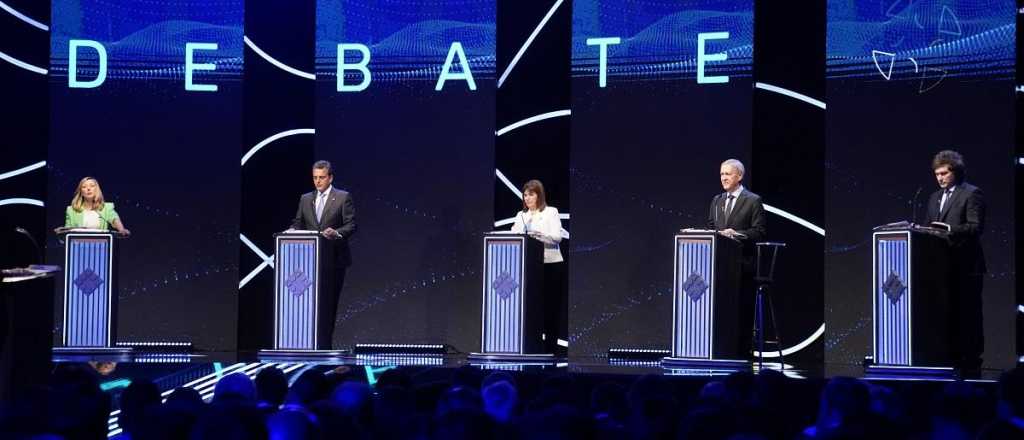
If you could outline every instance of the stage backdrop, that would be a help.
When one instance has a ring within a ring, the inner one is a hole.
[[[495,1],[489,0],[460,1],[456,7],[443,2],[398,0],[368,1],[320,0],[317,5],[316,155],[336,164],[335,186],[353,193],[358,231],[352,242],[353,260],[340,301],[335,344],[372,343],[450,343],[464,352],[479,349],[482,234],[492,229],[495,114]]]
[[[985,192],[987,217],[982,243],[990,269],[984,285],[985,357],[986,367],[1010,368],[1014,352],[1014,224],[1014,118],[1015,4],[1009,0],[982,0],[894,2],[890,1],[858,2],[830,0],[828,14],[826,198],[826,362],[856,364],[871,352],[871,230],[876,225],[903,220],[924,221],[928,196],[938,189],[930,165],[933,155],[942,149],[955,149],[965,155],[967,180]]]
[[[107,201],[113,202],[133,237],[116,242],[120,253],[120,297],[119,340],[190,341],[199,349],[228,350],[235,348],[238,242],[239,146],[241,142],[241,89],[243,1],[173,0],[156,7],[149,1],[54,0],[51,34],[50,88],[51,110],[47,227],[63,226],[64,212],[81,177],[98,177]],[[47,242],[49,262],[63,264],[63,248],[51,234]],[[57,292],[57,322],[60,326],[62,297]]]
[[[584,0],[574,2],[572,73],[572,142],[570,158],[570,182],[573,205],[572,268],[570,275],[570,350],[573,355],[600,355],[611,347],[669,348],[671,339],[671,300],[673,236],[681,227],[704,227],[711,198],[721,191],[718,174],[720,162],[733,157],[750,164],[753,31],[753,3],[749,1],[655,1],[645,2]],[[755,193],[758,189],[749,185],[756,170],[749,168],[744,183]]]

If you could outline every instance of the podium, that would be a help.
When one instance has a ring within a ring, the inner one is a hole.
[[[63,297],[63,331],[60,347],[54,347],[54,353],[87,353],[110,354],[131,352],[130,348],[116,347],[117,308],[118,310],[115,234],[110,231],[74,228],[62,232],[65,246],[64,260]]]
[[[484,249],[481,321],[481,352],[470,354],[469,359],[475,361],[547,362],[555,360],[552,353],[543,353],[543,342],[541,338],[543,325],[543,243],[525,234],[499,233],[488,233],[483,240]]]
[[[260,356],[279,357],[325,356],[330,357],[340,356],[345,352],[330,349],[331,341],[320,341],[318,335],[318,323],[323,319],[336,319],[320,312],[324,295],[330,294],[330,278],[327,271],[332,270],[331,245],[316,231],[288,231],[275,234],[274,277],[273,348],[260,351]]]
[[[11,269],[0,271],[0,402],[12,402],[24,393],[31,393],[34,387],[45,385],[49,380],[52,368],[52,358],[54,315],[54,275],[60,269],[55,266],[30,266],[24,269]]]
[[[909,372],[922,373],[930,370],[951,372],[952,356],[949,343],[950,319],[950,290],[948,281],[950,249],[945,231],[911,225],[876,230],[872,235],[872,324],[873,358],[869,371],[894,373],[904,369]]]
[[[741,291],[742,263],[742,243],[737,240],[720,235],[710,230],[690,230],[674,235],[672,317],[672,337],[671,356],[662,359],[662,365],[668,367],[737,369],[749,367],[748,353],[739,353],[738,332],[742,323],[738,323]]]

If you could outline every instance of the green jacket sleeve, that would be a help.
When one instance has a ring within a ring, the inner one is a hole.
[[[65,213],[65,227],[78,227],[81,222],[81,213],[75,212],[71,206],[67,206]]]
[[[117,213],[114,208],[114,204],[109,202],[105,202],[104,207],[102,211],[101,216],[105,222],[110,226],[114,220],[119,219],[119,215]]]

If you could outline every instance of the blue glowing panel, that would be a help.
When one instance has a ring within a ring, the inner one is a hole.
[[[1013,78],[1015,70],[1015,44],[1014,1],[1004,0],[909,1],[895,0],[872,2],[832,1],[828,5],[827,72],[829,78],[856,78],[889,81],[919,81],[922,90],[937,86],[943,79],[958,77],[986,77]]]
[[[625,0],[610,1],[584,0],[574,2],[572,57],[572,72],[574,77],[603,78],[610,82],[636,80],[695,79],[700,75],[710,83],[727,82],[726,77],[751,77],[753,68],[753,2],[728,0],[670,1],[652,1],[641,4]]]
[[[278,239],[275,261],[275,349],[315,350],[317,346],[316,334],[318,306],[318,245],[316,237],[296,239]]]
[[[236,81],[241,78],[243,45],[241,20],[243,9],[242,0],[214,2],[195,0],[177,0],[165,2],[159,6],[154,2],[139,0],[112,2],[100,0],[53,0],[53,19],[51,41],[51,76],[65,83],[79,83],[72,88],[99,88],[108,80],[146,81],[155,80],[175,80],[184,88],[186,77],[190,77],[193,85],[200,86],[226,81]],[[78,69],[68,70],[73,62]]]
[[[709,237],[705,239],[676,238],[675,272],[673,292],[673,302],[674,312],[672,356],[677,357],[708,359],[712,358],[713,310],[713,238]]]
[[[874,331],[875,363],[882,365],[893,365],[908,366],[912,365],[911,348],[911,311],[912,293],[910,276],[909,233],[879,235],[876,240],[876,263],[874,290]]]
[[[112,237],[108,235],[70,235],[66,236],[64,312],[64,333],[63,342],[65,347],[108,347],[113,345],[111,327],[116,324],[112,319],[112,301],[116,301],[112,287]]]
[[[460,87],[464,90],[483,79],[494,80],[496,67],[495,46],[495,4],[493,0],[473,0],[459,2],[458,7],[430,1],[387,0],[381,1],[351,0],[318,0],[316,64],[318,81],[329,81],[338,83],[337,91],[360,92],[385,83],[402,83],[433,90],[444,76],[444,87]],[[460,84],[448,84],[452,80]],[[469,73],[464,70],[468,65]]]
[[[485,272],[483,290],[483,332],[482,336],[484,353],[523,353],[523,311],[524,266],[523,261],[525,244],[523,239],[489,239],[485,240]]]

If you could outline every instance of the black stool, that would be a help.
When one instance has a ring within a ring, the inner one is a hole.
[[[774,270],[780,248],[786,247],[786,243],[776,242],[758,242],[756,246],[756,269],[755,280],[757,287],[754,308],[755,326],[754,330],[755,334],[754,342],[758,348],[758,360],[759,368],[763,368],[763,363],[766,342],[774,343],[779,353],[780,365],[785,369],[785,363],[778,323],[774,310],[773,302],[770,294],[769,287],[774,281]],[[766,304],[770,315],[774,341],[766,341],[764,312]]]

